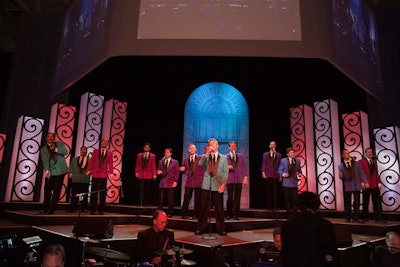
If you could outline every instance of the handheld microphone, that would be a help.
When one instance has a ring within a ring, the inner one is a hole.
[[[358,159],[354,156],[349,157],[353,160],[354,160]]]
[[[213,152],[214,150],[213,146],[210,146],[209,148],[209,152]]]

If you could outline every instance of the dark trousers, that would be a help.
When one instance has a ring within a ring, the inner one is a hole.
[[[68,210],[73,211],[77,210],[78,208],[78,203],[80,203],[80,209],[83,211],[88,209],[88,193],[83,196],[82,195],[82,200],[74,195],[82,193],[87,193],[89,188],[89,184],[87,183],[71,183],[71,201],[70,206]]]
[[[174,200],[175,188],[159,188],[159,194],[158,209],[162,209],[164,205],[165,199],[167,199],[167,203],[168,207],[167,212],[168,216],[172,216],[173,215],[174,207]]]
[[[297,187],[283,187],[283,191],[285,199],[286,207],[288,216],[289,216],[293,215],[296,211],[297,207],[298,189]]]
[[[140,206],[150,206],[152,205],[153,185],[153,180],[151,179],[139,179],[139,192],[140,202]]]
[[[351,220],[349,219],[358,220],[359,218],[360,198],[360,192],[358,191],[345,191],[344,194],[344,211],[346,220]],[[353,204],[351,203],[352,197],[352,195],[354,200]],[[352,209],[353,207],[353,211],[352,213]]]
[[[189,204],[192,197],[194,191],[194,216],[198,217],[199,207],[200,205],[201,189],[200,187],[196,188],[189,187],[185,187],[184,198],[184,200],[182,206],[182,216],[188,216]]]
[[[282,183],[277,176],[277,178],[267,177],[265,182],[266,190],[266,209],[282,209],[285,207],[283,193]]]
[[[224,193],[220,193],[217,191],[213,191],[202,189],[201,192],[201,198],[200,203],[199,216],[196,229],[205,232],[207,226],[207,222],[210,215],[211,217],[211,206],[214,201],[215,207],[216,231],[221,232],[225,231],[224,213],[223,200]],[[210,198],[211,194],[211,199]]]
[[[379,188],[367,188],[362,191],[363,201],[362,208],[363,206],[362,214],[364,219],[368,219],[368,215],[370,199],[371,197],[372,201],[373,209],[375,220],[382,220],[382,213],[381,215],[382,209],[381,200]]]
[[[65,175],[66,174],[62,174],[60,175],[52,176],[51,175],[49,179],[45,179],[44,194],[44,200],[43,209],[46,213],[46,211],[54,212],[56,209],[60,196]]]
[[[241,197],[242,185],[241,183],[236,183],[232,184],[227,184],[227,193],[228,193],[226,205],[227,207],[227,214],[225,214],[229,217],[235,217],[239,216],[240,208],[240,201]]]
[[[90,199],[90,211],[95,212],[96,210],[100,212],[103,212],[105,207],[106,202],[107,188],[107,178],[96,178],[92,177],[92,181]]]

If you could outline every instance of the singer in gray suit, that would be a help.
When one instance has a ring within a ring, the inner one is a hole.
[[[224,216],[223,197],[228,178],[228,163],[225,155],[218,153],[218,141],[214,138],[208,139],[209,151],[202,156],[198,164],[203,167],[205,171],[204,174],[201,193],[201,198],[198,222],[197,223],[195,234],[199,235],[203,234],[207,226],[207,221],[211,206],[210,200],[215,202],[215,208],[216,230],[219,235],[226,235],[225,228]]]
[[[43,208],[43,212],[48,215],[53,214],[55,210],[59,200],[62,188],[64,178],[69,168],[66,162],[65,157],[68,153],[67,149],[65,145],[62,141],[55,141],[55,133],[48,133],[46,137],[46,144],[40,150],[40,155],[43,166],[45,173],[44,199]]]

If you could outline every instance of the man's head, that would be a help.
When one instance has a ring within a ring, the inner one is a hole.
[[[153,228],[156,232],[160,232],[164,230],[167,224],[167,215],[164,211],[160,210],[156,210],[153,214]]]
[[[87,147],[86,146],[82,146],[80,150],[80,155],[82,156],[86,156],[87,154]]]
[[[44,249],[41,267],[63,267],[65,262],[65,252],[64,247],[60,244],[52,244],[48,246]]]
[[[290,158],[294,158],[295,156],[295,152],[293,148],[294,147],[288,147],[286,150],[286,155]]]
[[[315,193],[307,191],[298,195],[297,206],[298,204],[298,209],[301,211],[307,211],[305,210],[315,211],[317,210],[320,204],[320,201],[318,197]]]
[[[151,144],[147,142],[146,142],[143,147],[143,151],[146,152],[150,152],[151,150]]]
[[[210,152],[217,152],[218,150],[218,146],[219,146],[218,142],[215,138],[211,138],[208,140],[208,144],[209,146]]]
[[[391,253],[394,254],[400,253],[400,233],[397,231],[391,230],[393,231],[388,231],[386,235],[386,245]]]
[[[281,251],[282,247],[281,236],[281,227],[275,227],[273,231],[273,239],[275,248],[279,251]]]
[[[188,151],[190,155],[194,155],[196,153],[196,149],[197,150],[195,145],[193,144],[189,144],[188,149]]]
[[[109,140],[107,137],[103,137],[101,140],[101,148],[107,148]]]

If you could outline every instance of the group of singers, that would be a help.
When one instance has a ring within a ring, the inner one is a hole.
[[[164,148],[164,157],[157,162],[155,154],[151,153],[151,143],[145,143],[142,152],[137,154],[135,169],[135,176],[139,182],[140,206],[147,206],[152,205],[153,195],[153,183],[159,176],[158,203],[158,209],[162,209],[166,203],[168,217],[173,216],[175,199],[175,189],[178,184],[180,174],[184,174],[186,180],[181,215],[183,219],[198,219],[197,234],[204,233],[211,206],[215,208],[216,228],[218,233],[225,235],[224,219],[239,220],[240,202],[243,185],[248,185],[248,168],[243,154],[237,152],[237,144],[234,140],[229,142],[229,151],[225,156],[218,152],[219,142],[214,138],[210,138],[202,154],[198,154],[195,144],[189,144],[187,148],[188,153],[180,165],[177,159],[172,158],[173,151],[171,147]],[[71,182],[71,203],[68,211],[76,211],[79,203],[82,211],[89,210],[92,215],[97,211],[100,215],[104,214],[107,190],[107,180],[113,173],[113,153],[108,148],[108,138],[102,137],[100,147],[94,150],[90,158],[87,154],[87,148],[83,145],[80,150],[80,155],[72,159],[69,167],[64,156],[68,153],[63,141],[55,141],[55,133],[48,133],[46,137],[46,145],[41,148],[40,154],[45,174],[44,201],[43,210],[44,214],[53,214],[59,199],[64,178],[67,172]],[[363,222],[359,217],[360,192],[362,191],[363,200],[362,205],[362,214],[364,221],[368,220],[368,209],[371,198],[376,223],[382,221],[380,191],[382,185],[377,166],[377,161],[374,157],[372,148],[365,148],[365,158],[358,161],[351,157],[349,151],[344,149],[342,154],[343,162],[339,166],[339,176],[343,181],[346,222]],[[292,147],[287,148],[285,158],[276,149],[277,145],[275,141],[269,141],[269,150],[263,154],[261,169],[261,174],[266,186],[266,209],[286,209],[288,218],[292,218],[296,214],[298,193],[298,181],[302,176],[301,163]],[[189,214],[189,205],[194,195],[194,208],[193,213]],[[90,175],[92,179],[91,184],[90,203],[87,203]],[[227,192],[226,211],[225,213],[223,199],[225,188]],[[355,203],[350,203],[353,198]]]
[[[55,140],[55,133],[50,132],[46,136],[46,145],[42,146],[40,150],[40,156],[43,166],[45,174],[43,213],[48,215],[53,214],[59,201],[65,175],[68,174],[71,184],[71,202],[68,211],[77,211],[79,207],[83,211],[89,210],[91,215],[97,213],[103,215],[106,202],[107,186],[107,180],[114,173],[113,166],[113,152],[108,149],[109,138],[105,137],[101,138],[100,147],[93,150],[91,157],[87,156],[87,149],[84,145],[80,149],[80,155],[72,159],[69,167],[66,161],[65,156],[68,152],[64,142]],[[90,196],[90,204],[88,202],[90,175],[92,176],[92,180]]]

